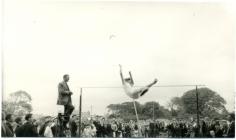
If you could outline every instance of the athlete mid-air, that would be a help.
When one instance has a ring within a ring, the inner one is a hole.
[[[120,74],[122,82],[123,87],[125,92],[129,97],[133,99],[137,99],[145,94],[149,89],[151,87],[155,84],[157,83],[157,79],[153,79],[155,80],[153,82],[149,84],[144,87],[138,88],[134,86],[134,82],[130,71],[129,73],[130,77],[128,78],[126,78],[124,79],[122,71],[122,67],[123,66],[119,65],[120,69]]]

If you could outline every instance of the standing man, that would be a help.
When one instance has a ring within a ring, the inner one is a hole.
[[[68,123],[70,118],[70,116],[72,113],[74,109],[74,106],[72,104],[71,96],[73,93],[71,92],[67,83],[69,80],[69,75],[67,74],[66,73],[63,77],[63,81],[58,84],[58,97],[57,104],[60,105],[64,105],[64,115],[65,113],[67,120],[66,118],[66,123]]]

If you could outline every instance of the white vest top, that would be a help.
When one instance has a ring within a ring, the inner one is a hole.
[[[134,99],[138,99],[139,98],[141,93],[142,93],[142,88],[136,88],[130,85],[129,83],[125,82],[124,83],[123,87],[125,92],[130,98]]]

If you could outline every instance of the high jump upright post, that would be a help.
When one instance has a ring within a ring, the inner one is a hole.
[[[198,92],[198,87],[196,84],[196,107],[197,113],[196,111],[197,117],[197,136],[199,136],[200,129],[198,128],[200,128],[199,117],[199,99],[198,95],[199,97]]]
[[[139,123],[139,119],[136,106],[135,101],[136,100],[133,100],[134,110],[135,108],[135,113],[137,121],[138,127],[138,132],[140,138],[141,136],[141,131],[139,126],[140,124]]]
[[[82,88],[80,88],[80,101],[79,106],[80,104],[79,109],[79,137],[81,137],[81,133],[82,133],[81,129],[82,127],[81,126],[82,122],[81,124],[82,118]]]

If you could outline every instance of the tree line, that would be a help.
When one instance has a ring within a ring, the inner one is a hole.
[[[167,106],[162,106],[157,102],[153,101],[147,102],[144,104],[140,104],[140,103],[136,101],[136,105],[140,120],[141,119],[150,119],[165,118],[169,119],[174,118],[178,118],[182,119],[196,116],[197,109],[196,94],[196,89],[194,89],[186,92],[180,97],[174,97],[169,101]],[[225,107],[226,103],[225,99],[222,97],[216,92],[208,88],[199,88],[198,91],[199,114],[202,118],[204,117],[221,119],[225,118],[228,114],[228,112]],[[111,104],[107,106],[108,109],[110,113],[109,114],[109,118],[121,118],[125,120],[136,119],[134,109],[133,102],[123,102],[125,103],[117,104]]]

